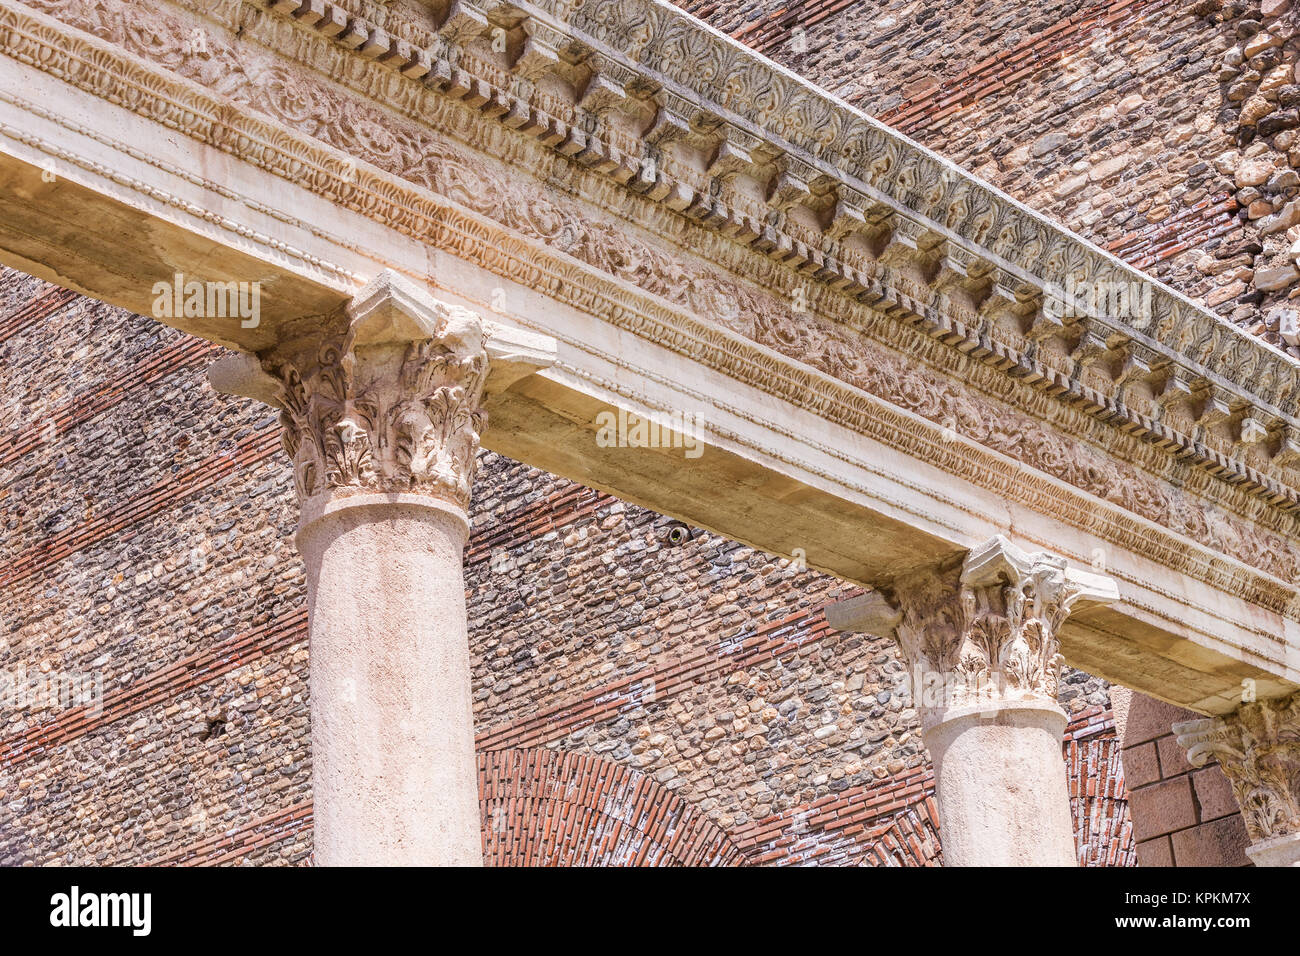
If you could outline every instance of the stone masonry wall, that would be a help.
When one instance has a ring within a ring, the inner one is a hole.
[[[1137,857],[1139,866],[1252,866],[1244,851],[1250,840],[1228,780],[1216,764],[1193,769],[1170,729],[1173,723],[1196,718],[1195,713],[1134,693],[1123,731],[1122,752],[1132,814]]]
[[[0,711],[0,861],[304,862],[310,850],[309,748],[301,566],[289,542],[295,513],[273,415],[210,392],[201,374],[213,348],[10,272],[0,282],[0,514],[1,672],[102,676],[102,713],[67,707]],[[487,857],[490,862],[926,863],[941,860],[927,765],[890,645],[829,632],[819,609],[846,592],[835,582],[701,531],[673,545],[666,519],[489,454],[484,456],[467,561]],[[1296,63],[1300,56],[1295,13],[1288,2],[906,0],[685,0],[683,6],[1234,321],[1300,356],[1290,298],[1300,294]],[[1242,862],[1214,833],[1232,828],[1214,768],[1188,774],[1159,731],[1127,748],[1141,863]],[[1092,863],[1132,863],[1134,843],[1105,683],[1072,671],[1061,694],[1072,719],[1066,751],[1083,858]],[[1191,787],[1195,820],[1163,796]]]
[[[0,411],[0,611],[0,672],[10,693],[0,710],[0,863],[306,863],[310,852],[310,748],[303,574],[291,542],[296,508],[274,414],[251,402],[215,395],[203,370],[218,350],[145,319],[95,304],[14,272],[0,275],[0,382],[9,401]],[[830,631],[820,609],[849,591],[841,583],[694,528],[679,542],[668,519],[485,452],[466,557],[485,839],[489,863],[936,863],[941,857],[929,769],[914,713],[897,685],[903,667],[889,642]],[[1131,863],[1133,847],[1104,683],[1072,671],[1061,695],[1073,718],[1065,751],[1084,861]],[[21,677],[27,699],[12,697]]]

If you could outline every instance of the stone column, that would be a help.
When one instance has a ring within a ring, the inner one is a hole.
[[[489,347],[483,323],[471,312],[439,302],[418,287],[387,271],[364,288],[345,310],[280,329],[280,345],[259,357],[237,356],[214,365],[209,377],[219,390],[252,396],[278,406],[301,509],[296,542],[305,562],[309,619],[314,851],[318,865],[481,865],[481,834],[462,555],[469,528],[467,510],[479,439],[487,420],[481,404],[489,369]],[[541,337],[522,334],[522,345],[496,328],[502,373],[513,380],[547,362],[534,354]]]
[[[1232,787],[1252,843],[1245,852],[1259,866],[1300,866],[1300,691],[1287,697],[1244,703],[1232,714],[1173,724],[1180,745],[1188,749],[1188,761],[1195,767],[1202,767],[1212,758],[1217,759]]]
[[[1065,567],[1064,562],[1041,553],[1027,554],[999,536],[968,553],[962,561],[900,575],[886,587],[827,609],[831,626],[896,638],[909,668],[914,706],[920,715],[923,738],[933,760],[945,866],[1076,866],[1077,860],[1061,739],[1067,719],[1056,699],[1060,668],[1058,629],[1076,602],[1105,603],[1118,597],[1112,580]]]

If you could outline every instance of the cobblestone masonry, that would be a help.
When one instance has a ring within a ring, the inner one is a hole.
[[[853,0],[774,0],[742,5],[719,0],[686,0],[680,5],[963,166],[1012,195],[1274,344],[1300,356],[1300,322],[1290,300],[1300,296],[1300,192],[1296,63],[1300,56],[1300,11],[1287,1],[1174,3],[1170,0],[1046,0],[1033,4],[961,0],[857,2]]]
[[[273,415],[211,394],[200,375],[212,348],[13,273],[0,285],[0,379],[6,387],[0,452],[5,630],[0,660],[8,673],[103,674],[102,714],[71,707],[5,712],[0,747],[0,860],[302,862],[311,848],[301,575],[288,538],[294,518]],[[468,560],[487,849],[491,862],[681,862],[686,839],[632,813],[649,792],[676,834],[716,826],[721,843],[693,845],[694,861],[929,863],[939,857],[926,765],[911,711],[894,691],[899,665],[891,647],[827,632],[818,608],[840,594],[833,582],[704,533],[671,546],[665,519],[490,455],[485,457]],[[1048,0],[1028,7],[999,0],[686,2],[685,7],[1270,341],[1300,355],[1300,322],[1289,300],[1300,296],[1298,13],[1290,3]],[[1131,863],[1135,854],[1103,682],[1071,673],[1062,695],[1073,717],[1066,752],[1083,858],[1092,863]],[[1173,819],[1143,824],[1143,862],[1157,863],[1163,840],[1200,831]]]
[[[254,404],[214,395],[202,376],[210,346],[9,271],[0,282],[0,382],[7,396],[0,440],[0,575],[4,617],[0,671],[33,687],[90,691],[85,698],[52,700],[39,692],[0,711],[0,862],[304,863],[310,852],[310,773],[303,577],[290,539],[297,515],[274,416]],[[674,545],[667,519],[486,453],[466,557],[487,858],[493,863],[929,863],[940,858],[928,771],[914,714],[897,688],[902,667],[888,642],[829,631],[820,608],[847,591],[840,583],[701,531]],[[1090,862],[1129,862],[1133,853],[1102,682],[1071,673],[1062,696],[1074,716],[1067,748],[1084,857]]]

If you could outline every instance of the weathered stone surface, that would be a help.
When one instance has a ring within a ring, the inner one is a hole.
[[[1264,236],[1276,234],[1300,223],[1300,200],[1293,200],[1285,205],[1278,213],[1260,224],[1260,234]],[[1258,285],[1258,276],[1256,284]]]
[[[1249,187],[1263,185],[1275,171],[1274,164],[1266,160],[1256,159],[1243,162],[1237,167],[1235,177],[1238,187]]]
[[[1292,168],[1274,173],[1269,179],[1265,186],[1267,190],[1275,192],[1300,186],[1300,175]]]
[[[1143,707],[1134,707],[1130,710],[1123,745],[1128,748],[1169,735],[1173,723],[1194,717],[1195,713],[1165,702],[1150,698],[1143,698]]]
[[[1246,58],[1249,59],[1269,48],[1280,43],[1280,40],[1267,31],[1260,31],[1251,36],[1243,46],[1243,52]]]
[[[1257,288],[1266,291],[1281,289],[1290,286],[1300,277],[1300,270],[1293,264],[1289,264],[1256,270],[1254,274],[1254,283]]]
[[[1278,88],[1278,100],[1279,106],[1285,109],[1295,107],[1300,105],[1300,85],[1292,84]]]
[[[1160,836],[1150,840],[1139,842],[1136,847],[1137,863],[1139,867],[1171,867],[1175,865],[1169,836]]]
[[[1124,757],[1125,784],[1131,791],[1161,779],[1161,772],[1154,741],[1125,749]]]
[[[844,83],[848,94],[862,101],[878,96],[874,111],[894,115],[886,117],[961,161],[1076,228],[1191,295],[1224,307],[1224,313],[1247,326],[1271,303],[1262,298],[1246,299],[1270,291],[1248,285],[1258,272],[1266,275],[1283,246],[1261,254],[1258,271],[1236,261],[1244,237],[1253,237],[1259,228],[1249,221],[1234,220],[1235,210],[1231,208],[1232,174],[1216,170],[1205,159],[1228,151],[1240,131],[1231,116],[1221,119],[1217,113],[1220,103],[1213,55],[1191,56],[1213,47],[1221,31],[1217,24],[1212,32],[1182,8],[1150,11],[1151,21],[1127,21],[1116,27],[1122,44],[1101,43],[1095,48],[1080,43],[1080,55],[1068,62],[1053,57],[1044,61],[1046,69],[1033,71],[1008,84],[1007,94],[983,96],[948,114],[937,103],[952,90],[934,81],[917,84],[914,71],[933,69],[935,62],[914,53],[915,44],[816,43],[797,65],[829,82]],[[915,754],[893,757],[866,770],[860,767],[850,774],[851,761],[839,766],[832,759],[793,781],[774,783],[764,773],[770,770],[745,760],[747,755],[758,754],[752,761],[789,759],[801,768],[817,762],[815,747],[839,747],[839,737],[860,729],[860,722],[843,719],[852,715],[832,714],[830,721],[792,733],[806,749],[792,757],[778,746],[774,754],[767,699],[760,711],[743,713],[750,703],[743,694],[766,698],[774,673],[786,674],[773,664],[773,670],[757,675],[749,671],[731,687],[744,689],[727,700],[726,734],[750,733],[759,717],[765,729],[709,750],[703,757],[693,751],[699,746],[689,736],[676,753],[670,753],[680,728],[699,718],[692,703],[674,699],[675,712],[669,715],[655,714],[649,718],[659,723],[643,737],[631,728],[585,728],[565,745],[618,755],[609,759],[641,762],[665,786],[684,780],[677,792],[694,787],[702,806],[710,800],[731,801],[725,809],[709,808],[731,827],[739,818],[779,805],[787,786],[797,791],[800,799],[811,793],[816,800],[834,794],[833,788],[861,774],[860,780],[904,771]],[[506,635],[485,654],[492,679],[476,686],[477,691],[498,702],[525,686],[506,708],[517,716],[536,714],[537,703],[554,689],[532,674],[533,667],[570,686],[583,683],[583,675],[591,676],[584,689],[597,689],[602,667],[630,672],[655,655],[630,649],[612,665],[607,654],[619,650],[625,640],[623,623],[608,619],[593,625],[600,647],[587,654],[582,644],[564,644],[563,634],[548,648],[540,649],[516,634]],[[632,615],[642,612],[641,602],[661,597],[665,605],[679,599],[632,590],[629,573],[605,590],[588,584],[587,595],[614,616],[633,606]],[[809,688],[807,699],[798,693],[774,704],[779,717],[789,700],[835,701],[843,708],[882,706],[875,694],[833,690],[835,665],[821,661],[813,666],[824,668],[824,687]],[[945,46],[942,67],[956,71],[987,58],[991,26],[978,23],[954,53]],[[774,575],[764,558],[751,556],[741,562],[746,570],[736,572],[734,595],[725,595],[721,605],[729,616],[753,598],[753,580]],[[704,650],[717,656],[710,637],[693,633],[686,621],[675,617],[680,608],[660,607],[655,622],[673,641],[690,632]],[[25,532],[32,535],[38,519],[56,518],[55,528],[84,505],[74,495],[63,494],[49,514],[22,517]],[[141,570],[136,556],[124,563],[131,573],[111,587],[146,588],[159,575],[153,567]],[[538,599],[539,592],[550,590],[547,599],[564,600],[557,591],[525,579],[513,580],[510,587],[523,605]],[[566,546],[564,559],[538,558],[536,563],[559,580],[570,581],[579,576],[568,573],[573,564],[572,546]],[[183,456],[165,440],[173,436],[163,428],[163,437],[141,447],[164,463]],[[1059,95],[1059,107],[1048,120],[1027,115],[1023,107],[1026,97],[1046,102]],[[572,654],[583,659],[575,677],[571,672],[555,678],[570,662],[546,670],[547,654],[563,657]],[[1067,138],[1035,158],[1026,145],[1055,132]],[[1289,53],[1269,45],[1255,53],[1251,65],[1265,69],[1262,58],[1276,57],[1285,66]],[[1264,76],[1242,72],[1240,82],[1255,89],[1272,81],[1273,71]],[[534,474],[516,500],[524,502],[548,481]],[[1224,268],[1199,268],[1199,252],[1215,257],[1223,253]],[[636,633],[650,647],[658,647],[660,631],[649,628]],[[628,538],[645,546],[634,553],[663,550],[638,538],[635,528],[649,527],[634,524]],[[1089,95],[1074,103],[1072,85],[1082,80],[1088,84]],[[844,20],[830,16],[817,29],[830,32],[844,27]],[[758,788],[760,796],[729,797],[736,786]],[[610,529],[600,528],[602,534],[631,521],[611,513],[601,517],[613,523]],[[1093,180],[1088,175],[1121,157],[1126,161]],[[1247,141],[1243,134],[1240,150],[1271,149],[1268,143]],[[189,714],[186,726],[202,723],[208,712],[201,708]],[[726,780],[713,779],[702,767],[727,767]],[[1269,174],[1290,157],[1268,155]],[[1140,78],[1141,93],[1132,92],[1130,65]],[[999,139],[1023,147],[1001,155]],[[752,612],[755,622],[776,610],[765,606]],[[153,829],[139,835],[142,847],[160,832]],[[712,14],[719,23],[735,12],[725,8]],[[500,605],[484,602],[481,613],[490,617]],[[748,36],[757,45],[763,44],[767,35],[760,30]],[[854,651],[832,641],[824,646],[846,654]],[[902,31],[922,29],[904,19],[898,22]],[[173,575],[172,580],[197,588],[197,581]],[[937,104],[928,108],[923,99],[932,90]],[[1231,21],[1224,27],[1230,34],[1245,23]],[[1281,138],[1290,131],[1282,130],[1273,146],[1285,151]],[[1252,38],[1260,32],[1257,27],[1237,32]],[[62,613],[54,603],[47,606],[46,615]],[[782,809],[793,811],[803,803],[787,802]],[[968,82],[971,90],[980,88],[977,75]],[[903,89],[921,105],[908,104]],[[663,582],[669,593],[680,582]],[[277,580],[277,587],[292,588],[287,580]],[[484,626],[496,633],[496,618]],[[519,630],[525,631],[537,621],[529,619]],[[870,680],[859,667],[854,677]],[[733,553],[719,543],[722,557]],[[579,604],[569,603],[563,606],[575,612]],[[255,554],[252,543],[240,548]],[[1141,96],[1141,106],[1132,103],[1133,96]],[[1062,128],[1038,128],[1060,122]],[[57,481],[46,477],[50,487],[57,488]],[[154,732],[148,724],[137,733]],[[214,448],[213,463],[222,461]],[[111,486],[114,476],[111,470],[106,477]],[[638,564],[637,570],[646,573],[646,566]],[[892,752],[897,741],[884,747]],[[859,69],[871,72],[871,81]],[[953,30],[967,25],[954,22]],[[161,592],[144,592],[159,598]]]
[[[1212,821],[1224,816],[1239,816],[1239,809],[1228,780],[1221,770],[1215,766],[1197,771],[1192,774],[1193,786],[1200,810],[1200,818],[1203,822]]]
[[[1115,156],[1098,163],[1089,170],[1089,178],[1094,182],[1103,182],[1122,172],[1131,164],[1131,160],[1126,156]]]
[[[1180,747],[1175,737],[1171,734],[1160,738],[1157,745],[1161,774],[1165,778],[1191,772],[1194,768],[1187,762],[1185,749]]]
[[[1070,141],[1067,134],[1063,133],[1053,133],[1046,136],[1042,137],[1033,144],[1031,154],[1036,157],[1045,155],[1059,148]]]
[[[1190,778],[1182,776],[1130,792],[1130,800],[1134,821],[1136,838],[1141,842],[1199,824]]]
[[[1176,865],[1182,867],[1201,867],[1246,866],[1251,864],[1242,849],[1241,833],[1243,826],[1240,816],[1228,816],[1199,827],[1174,833],[1169,838]]]
[[[1268,99],[1261,95],[1256,94],[1248,98],[1244,104],[1241,111],[1239,121],[1241,125],[1247,127],[1254,126],[1274,111],[1275,107]]]
[[[1271,201],[1262,199],[1255,199],[1248,204],[1247,208],[1248,218],[1252,220],[1260,219],[1272,213],[1273,209]]]
[[[1293,128],[1300,124],[1300,113],[1293,109],[1286,109],[1265,117],[1258,122],[1258,131],[1261,136],[1270,136],[1283,130]]]

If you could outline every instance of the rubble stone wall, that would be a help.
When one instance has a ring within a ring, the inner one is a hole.
[[[11,692],[0,711],[0,863],[304,863],[311,849],[309,704],[303,568],[291,542],[297,510],[275,416],[266,407],[213,393],[203,371],[217,350],[147,319],[111,309],[11,271],[0,276],[0,382],[8,399],[0,412],[0,603],[0,669]],[[900,685],[903,666],[889,641],[830,631],[821,608],[851,591],[839,582],[695,528],[674,536],[669,519],[484,452],[466,562],[486,850],[493,863],[934,863],[941,858],[926,758],[915,713]],[[1131,862],[1132,848],[1104,683],[1075,672],[1063,684],[1062,699],[1075,718],[1066,748],[1084,857],[1093,862]],[[555,818],[571,828],[538,843]]]
[[[273,413],[211,392],[202,371],[217,349],[10,271],[0,281],[0,602],[0,670],[44,687],[100,685],[93,705],[35,699],[0,710],[0,862],[304,863],[310,852],[310,755],[302,568],[290,542],[296,511]],[[838,582],[694,528],[679,544],[667,519],[488,453],[483,456],[466,562],[488,862],[930,864],[942,859],[928,767],[893,646],[828,630],[820,609],[850,591]],[[1297,12],[1287,3],[1050,0],[1030,5],[994,0],[760,0],[685,0],[683,6],[1269,341],[1300,355],[1292,297],[1300,297],[1300,178]],[[1191,845],[1202,822],[1228,828],[1229,811],[1173,829],[1151,792],[1179,773],[1134,782],[1135,839],[1105,682],[1070,671],[1060,694],[1072,720],[1064,749],[1083,861],[1096,864],[1229,861],[1206,850],[1173,854],[1175,837]],[[1155,737],[1125,751],[1136,761]]]

